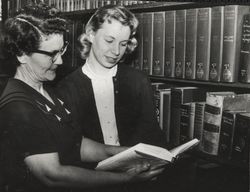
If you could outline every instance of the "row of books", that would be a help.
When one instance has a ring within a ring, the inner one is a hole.
[[[126,0],[18,0],[12,1],[14,0],[8,0],[7,3],[9,14],[7,15],[11,16],[18,10],[27,4],[31,2],[43,2],[49,5],[54,6],[64,12],[69,12],[73,11],[84,10],[95,9],[105,5],[114,5],[131,6],[145,4],[153,3],[156,1],[146,1]]]
[[[199,150],[207,154],[219,157],[223,159],[230,160],[239,161],[245,164],[248,162],[248,158],[250,133],[250,94],[237,94],[233,92],[212,92],[196,87],[178,87],[162,83],[152,83],[156,104],[158,120],[160,125],[166,136],[167,142],[172,146],[177,146],[195,138],[200,139]]]
[[[227,5],[225,6],[220,6],[174,10],[158,12],[148,12],[135,14],[140,22],[138,33],[138,46],[135,58],[133,64],[134,67],[142,70],[149,75],[162,76],[174,78],[189,79],[220,82],[250,82],[250,67],[245,67],[243,63],[250,63],[249,50],[249,20],[250,6],[238,5]],[[244,49],[243,53],[247,53],[242,62],[240,62],[240,49]],[[240,67],[242,67],[239,79],[238,77]],[[247,46],[243,43],[241,48],[241,42],[247,42]]]

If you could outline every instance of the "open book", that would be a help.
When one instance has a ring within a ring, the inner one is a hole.
[[[115,171],[124,171],[128,170],[133,167],[144,162],[146,162],[150,164],[152,168],[162,166],[170,162],[173,162],[176,157],[182,153],[190,149],[199,143],[199,139],[194,139],[192,140],[172,149],[173,150],[168,150],[164,148],[147,144],[141,143],[129,148],[126,150],[113,156],[106,159],[98,163],[96,170]]]

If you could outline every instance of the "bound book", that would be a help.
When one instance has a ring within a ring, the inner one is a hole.
[[[221,81],[224,82],[236,82],[238,79],[239,61],[240,57],[241,41],[242,26],[243,20],[243,16],[248,13],[249,13],[249,6],[233,5],[227,5],[224,9],[224,23],[223,44],[222,65],[221,77]]]
[[[178,156],[188,150],[189,150],[195,146],[199,143],[199,139],[194,139],[192,140],[172,149],[173,150],[168,150],[164,148],[147,144],[141,143],[138,144],[124,151],[104,160],[98,163],[96,170],[115,171],[126,171],[135,166],[144,162],[146,162],[150,163],[152,169],[156,167],[161,166],[174,161]]]
[[[152,75],[160,76],[164,76],[164,65],[165,59],[164,61],[165,50],[165,46],[164,48],[165,42],[165,12],[154,12],[154,17],[153,28],[154,32],[153,33],[153,56],[152,71]]]
[[[175,78],[179,78],[183,79],[184,78],[185,70],[185,61],[186,37],[186,10],[176,10],[176,14],[175,37]]]
[[[186,43],[185,62],[185,79],[195,79],[195,75],[196,59],[196,49],[197,31],[197,21],[198,9],[188,9],[186,12]]]
[[[211,36],[210,53],[210,57],[209,76],[209,80],[212,81],[218,82],[220,81],[220,77],[222,65],[222,61],[223,41],[223,37],[224,17],[224,6],[215,6],[217,7],[212,7],[211,18]]]
[[[176,12],[175,10],[170,10],[172,11],[166,11],[165,14],[165,29],[168,29],[166,30],[165,31],[165,58],[164,75],[167,77],[174,77],[175,67],[175,24],[176,18],[175,20]]]
[[[197,27],[197,39],[196,66],[196,79],[199,80],[208,80],[209,72],[209,62],[210,56],[211,28],[211,8],[207,7],[209,8],[201,8],[198,10]]]
[[[250,29],[250,14],[247,14],[244,16],[242,28],[241,43],[240,58],[240,62],[239,64],[240,66],[239,81],[245,83],[250,83]]]

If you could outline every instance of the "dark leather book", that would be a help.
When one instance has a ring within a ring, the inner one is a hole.
[[[212,7],[211,18],[212,21],[211,26],[211,36],[210,55],[209,75],[209,81],[213,81],[218,82],[220,81],[220,77],[222,64],[222,60],[223,42],[223,38],[224,18],[224,6],[215,6],[217,7]]]
[[[238,113],[242,113],[242,111],[223,111],[222,116],[221,125],[221,129],[219,139],[219,150],[218,154],[221,158],[225,159],[229,159],[231,158],[233,142],[234,135],[235,129],[236,114]]]
[[[181,104],[180,111],[180,142],[181,144],[186,142],[194,138],[194,126],[195,108],[195,102],[191,102],[189,103]]]
[[[208,80],[209,73],[209,69],[210,49],[211,29],[211,9],[212,8],[209,7],[205,8],[200,8],[198,9],[197,28],[197,43],[196,62],[196,79],[199,80]]]
[[[164,68],[165,44],[165,12],[154,12],[153,32],[153,56],[152,71],[152,75],[159,76],[164,76]]]
[[[237,5],[227,5],[224,9],[224,23],[223,44],[223,51],[222,66],[221,81],[224,82],[236,82],[238,79],[239,61],[240,57],[241,37],[242,30],[243,16],[247,13],[249,13],[249,6]]]
[[[197,31],[197,21],[198,9],[187,9],[186,14],[186,43],[185,62],[185,79],[195,79],[196,57],[196,49]]]
[[[233,139],[232,156],[232,160],[236,161],[247,166],[249,165],[249,148],[250,132],[249,128],[250,122],[250,113],[243,113],[241,114],[236,114],[235,131],[234,137]]]
[[[170,135],[170,141],[171,145],[176,146],[180,144],[180,121],[181,123],[180,117],[180,113],[181,105],[185,103],[203,101],[205,101],[206,97],[206,91],[200,88],[194,87],[177,87],[171,89],[171,116]]]
[[[245,83],[250,83],[250,14],[246,14],[243,19],[242,30],[241,40],[240,59],[240,63],[239,77],[239,81]]]
[[[179,78],[183,79],[184,78],[185,70],[185,58],[186,40],[186,10],[176,10],[176,16],[175,41],[175,78]]]
[[[175,67],[175,23],[176,11],[174,10],[170,10],[172,11],[166,11],[165,14],[165,30],[165,58],[164,75],[167,77],[174,77]]]

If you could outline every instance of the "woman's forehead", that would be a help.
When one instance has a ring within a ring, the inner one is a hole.
[[[63,35],[61,34],[53,34],[46,36],[42,37],[42,39],[40,43],[40,48],[43,49],[41,48],[46,48],[46,50],[55,50],[60,49],[63,45],[64,41],[63,40]]]
[[[116,37],[118,36],[122,37],[126,39],[127,38],[129,38],[131,31],[129,26],[125,25],[124,26],[121,22],[114,19],[112,19],[111,22],[105,21],[102,26],[99,30],[103,32],[102,33],[105,35],[108,35]]]

